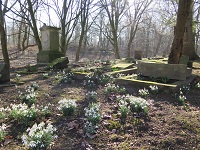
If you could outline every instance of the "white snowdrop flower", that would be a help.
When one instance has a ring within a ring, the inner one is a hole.
[[[34,148],[32,147],[36,147],[36,142],[34,141],[30,141],[29,143],[29,147]]]
[[[28,144],[28,140],[27,142],[28,137],[26,135],[22,135],[22,138],[21,136],[23,144],[26,145]]]

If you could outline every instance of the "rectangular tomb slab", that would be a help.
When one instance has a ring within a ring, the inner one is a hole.
[[[179,90],[179,89],[185,85],[187,85],[192,82],[195,78],[197,76],[193,75],[192,75],[185,80],[183,81],[176,81],[173,83],[168,84],[156,82],[150,81],[148,81],[136,79],[137,77],[137,75],[129,75],[131,76],[126,76],[117,78],[115,79],[115,83],[119,85],[124,85],[135,86],[141,88],[146,87],[147,89],[150,85],[154,85],[159,87],[159,89],[162,89],[167,92],[175,92]]]
[[[138,61],[137,74],[140,74],[144,76],[155,77],[155,78],[160,77],[167,77],[169,79],[182,80],[186,80],[187,77],[191,75],[192,69],[188,68],[187,69],[187,65],[181,64],[172,64],[158,63],[143,61]]]

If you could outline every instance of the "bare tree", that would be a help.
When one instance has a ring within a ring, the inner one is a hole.
[[[118,38],[120,30],[119,31],[119,26],[121,19],[122,21],[122,16],[124,15],[125,9],[127,5],[127,0],[100,0],[101,7],[105,9],[108,19],[110,28],[106,31],[106,36],[109,40],[113,46],[115,55],[115,56],[118,60],[120,57],[118,43]],[[109,34],[110,33],[112,34]]]
[[[61,27],[61,35],[60,44],[61,52],[65,55],[68,48],[70,42],[74,33],[76,25],[77,25],[80,14],[80,1],[76,0],[62,0],[62,6],[59,6],[59,5],[61,1],[56,0],[52,0],[53,4],[53,6],[51,6],[56,13],[60,21]]]
[[[0,0],[0,27],[1,43],[2,51],[3,55],[4,63],[10,65],[10,64],[7,48],[7,37],[5,27],[5,16],[7,9],[6,11],[8,0],[5,1],[3,5],[3,9],[2,6],[2,0]]]
[[[90,13],[89,14],[89,9],[90,11],[91,7],[93,0],[81,0],[80,9],[80,14],[81,12],[80,19],[80,26],[81,28],[79,41],[78,48],[76,52],[76,56],[75,61],[77,62],[79,61],[80,53],[84,39],[87,33],[89,26],[88,22]]]
[[[30,13],[30,17],[31,19],[26,18],[29,23],[30,26],[34,34],[34,37],[39,50],[40,52],[42,49],[42,44],[40,39],[38,30],[35,16],[37,9],[39,6],[39,4],[37,0],[33,1],[29,0],[27,0],[28,6],[28,12]],[[33,9],[33,6],[35,6],[35,9]]]
[[[7,47],[7,36],[5,28],[5,16],[6,12],[7,12],[14,6],[16,2],[13,3],[10,7],[10,8],[7,7],[8,1],[9,0],[4,1],[4,4],[2,4],[2,0],[0,0],[0,30],[1,42],[1,46],[3,55],[3,59],[5,64],[6,72],[7,70],[8,74],[7,73],[3,80],[6,81],[10,81],[10,63]]]
[[[136,0],[138,1],[134,1],[132,5],[133,5],[134,9],[129,9],[127,16],[128,14],[128,24],[130,24],[128,28],[131,28],[129,29],[130,33],[129,31],[129,36],[127,50],[127,57],[130,58],[131,49],[132,43],[135,37],[138,27],[139,24],[145,11],[152,2],[154,0]],[[130,6],[129,8],[131,8]]]
[[[44,2],[42,1],[44,0],[33,0],[35,1],[29,0],[17,0],[18,5],[19,3],[20,11],[18,7],[12,9],[12,13],[13,13],[19,18],[11,18],[23,24],[21,25],[24,26],[24,29],[26,29],[27,24],[31,29],[33,33],[34,38],[40,52],[42,50],[42,46],[39,34],[37,23],[37,14],[38,8],[42,6]],[[28,33],[26,34],[31,34],[29,33]],[[28,29],[27,31],[29,31]],[[21,40],[21,37],[20,38]]]

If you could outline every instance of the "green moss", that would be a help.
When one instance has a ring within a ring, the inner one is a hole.
[[[108,121],[109,123],[108,129],[112,130],[113,129],[119,129],[121,126],[120,122],[111,120]]]
[[[26,71],[29,72],[37,72],[38,70],[39,69],[35,66],[27,65],[26,67]]]
[[[54,60],[46,66],[48,67],[46,68],[54,68],[52,67],[58,63],[64,61],[62,60],[66,58],[63,57],[59,57],[61,58],[58,58]]]

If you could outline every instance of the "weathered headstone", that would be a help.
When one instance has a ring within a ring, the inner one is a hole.
[[[135,51],[135,57],[134,58],[138,60],[141,60],[142,58],[142,51]]]
[[[0,83],[5,82],[9,82],[10,80],[10,76],[9,65],[4,63],[1,63],[0,66]]]
[[[41,64],[44,63],[50,63],[54,60],[60,57],[61,57],[65,56],[59,51],[59,32],[60,28],[53,27],[44,25],[44,26],[40,28],[41,32],[42,51],[40,51],[37,55],[37,63]]]
[[[187,77],[191,75],[192,70],[187,68],[187,65],[181,64],[174,64],[156,63],[152,62],[138,61],[137,74],[140,74],[144,76],[148,76],[156,78],[159,77],[167,77],[168,79],[185,80],[186,80]]]

